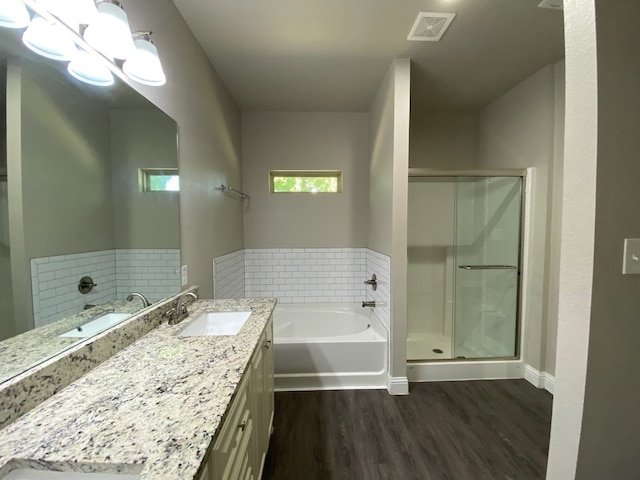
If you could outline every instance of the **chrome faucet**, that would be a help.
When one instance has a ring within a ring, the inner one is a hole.
[[[362,303],[362,307],[374,307],[376,306],[376,302],[374,300],[372,301],[363,301]]]
[[[169,316],[169,320],[168,322],[171,326],[181,322],[183,320],[189,315],[185,303],[186,299],[190,297],[195,301],[198,299],[197,295],[192,292],[187,292],[180,296],[176,303],[175,309],[168,312]]]
[[[136,297],[140,298],[143,303],[144,307],[148,307],[152,304],[151,303],[143,294],[136,292],[132,292],[132,293],[128,295],[126,299],[127,301],[131,301]]]

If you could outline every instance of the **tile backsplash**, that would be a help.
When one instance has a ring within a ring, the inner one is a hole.
[[[306,248],[304,249],[245,249],[245,296],[250,297],[275,297],[282,303],[333,303],[358,302],[364,299],[366,272],[366,248]]]
[[[214,278],[214,299],[245,298],[245,250],[239,250],[238,251],[215,258],[213,266]]]
[[[368,249],[367,250],[366,262],[367,274],[370,279],[375,272],[377,279],[377,288],[375,291],[369,287],[366,293],[368,300],[375,300],[376,306],[372,311],[389,333],[390,329],[390,257],[381,253]]]
[[[109,302],[116,299],[115,250],[105,250],[84,253],[31,259],[31,270],[32,288],[35,328],[47,324],[83,310],[84,304],[96,304]],[[85,295],[81,294],[78,289],[78,283],[83,276],[90,276],[97,285],[92,291]]]
[[[390,328],[390,256],[365,248],[301,248],[297,249],[250,249],[240,250],[214,259],[214,298],[274,297],[283,303],[358,303],[364,300],[376,300],[376,307],[373,311],[388,332]],[[363,283],[376,273],[378,283],[376,291]]]
[[[85,304],[99,304],[124,298],[132,291],[137,291],[153,301],[173,295],[180,290],[180,249],[113,249],[109,250],[31,259],[32,289],[35,327],[42,326],[83,310]],[[90,293],[82,294],[77,290],[78,283],[82,276],[90,276],[97,285]]]
[[[180,271],[180,249],[116,249],[116,295],[118,299],[126,298],[128,294],[135,291],[144,295],[151,301],[156,301],[174,295],[181,290]]]

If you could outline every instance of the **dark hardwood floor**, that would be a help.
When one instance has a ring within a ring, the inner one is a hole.
[[[273,434],[262,480],[375,480],[379,479],[410,480],[544,480],[550,432],[552,397],[547,391],[537,389],[524,380],[500,380],[496,381],[450,382],[411,384],[410,396],[391,396],[384,390],[369,390],[277,393]]]

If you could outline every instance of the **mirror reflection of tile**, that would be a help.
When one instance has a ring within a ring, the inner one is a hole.
[[[118,299],[124,298],[132,291],[140,292],[153,302],[173,295],[176,291],[180,291],[180,249],[113,249],[78,254],[39,258],[31,260],[32,285],[35,327],[40,327],[81,311],[86,304],[102,304]],[[89,294],[82,294],[78,291],[77,282],[85,275],[91,276],[97,285]]]

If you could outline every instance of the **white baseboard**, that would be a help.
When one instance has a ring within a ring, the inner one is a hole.
[[[388,376],[388,384],[387,388],[390,395],[409,395],[409,382],[407,377],[394,377]]]
[[[534,386],[538,388],[543,388],[553,394],[555,390],[555,377],[550,374],[546,372],[541,372],[536,369],[530,365],[525,365],[525,379]]]
[[[408,381],[415,382],[452,381],[479,380],[508,379],[518,379],[524,377],[523,364],[521,360],[509,360],[501,361],[493,361],[465,362],[461,361],[451,362],[423,362],[425,363],[411,362],[407,363]]]
[[[330,390],[380,389],[385,389],[385,372],[378,374],[360,374],[356,373],[324,374],[274,374],[275,391],[279,392],[286,391],[307,391]]]

